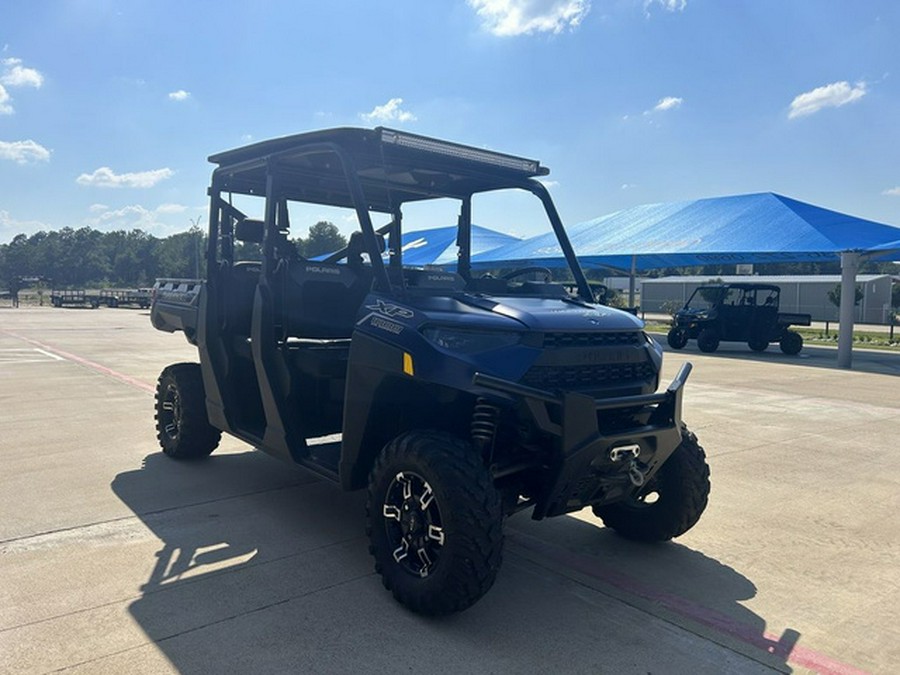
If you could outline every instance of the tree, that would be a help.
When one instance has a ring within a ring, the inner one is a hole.
[[[708,287],[701,287],[700,294],[703,300],[711,304],[713,304],[719,300],[722,294],[722,290],[720,286],[725,283],[721,277],[707,279],[706,286],[712,286],[712,288]]]
[[[830,302],[834,305],[839,308],[841,301],[841,284],[837,284],[832,289],[828,291],[827,296]],[[855,285],[855,294],[854,305],[858,305],[864,297],[864,292],[860,284]]]
[[[347,246],[347,240],[333,223],[326,221],[320,221],[309,228],[309,236],[304,240],[298,241],[298,247],[302,255],[308,258],[314,257],[318,255],[335,251]]]

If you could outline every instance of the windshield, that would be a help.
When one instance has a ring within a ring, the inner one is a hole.
[[[685,309],[696,311],[707,311],[713,308],[719,301],[725,293],[726,289],[720,286],[703,286],[696,289],[689,299],[685,306]]]
[[[730,307],[778,307],[779,288],[732,286],[701,286],[695,290],[684,308],[696,311],[707,311],[715,306]]]

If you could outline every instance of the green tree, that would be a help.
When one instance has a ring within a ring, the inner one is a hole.
[[[701,287],[700,294],[705,301],[712,304],[718,301],[722,294],[722,290],[720,287],[724,282],[721,277],[707,279],[706,286],[714,286],[711,288],[707,288]]]
[[[320,221],[309,228],[309,234],[306,239],[297,241],[299,252],[304,256],[309,258],[341,249],[347,245],[347,240],[333,223],[326,221]]]
[[[839,308],[841,301],[841,284],[838,284],[828,291],[827,296],[830,302],[834,305]],[[855,292],[854,305],[858,305],[864,297],[864,292],[860,284],[855,285]]]
[[[156,249],[158,264],[158,275],[163,277],[186,278],[194,278],[195,276],[202,276],[202,261],[199,275],[197,273],[197,256],[198,246],[202,259],[204,247],[201,239],[197,232],[187,231],[170,236],[160,241]]]

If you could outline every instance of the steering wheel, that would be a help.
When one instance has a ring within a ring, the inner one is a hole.
[[[550,269],[540,266],[530,266],[515,270],[502,276],[502,279],[507,280],[511,280],[520,276],[532,273],[540,273],[544,275],[544,282],[546,283],[550,281],[552,277],[552,273]]]

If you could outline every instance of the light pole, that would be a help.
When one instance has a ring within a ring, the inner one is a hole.
[[[195,252],[194,260],[195,266],[195,270],[194,279],[200,279],[200,244],[202,237],[202,232],[199,227],[199,223],[201,220],[201,216],[197,216],[196,219],[189,219],[192,225],[192,230],[195,230],[194,244]]]

